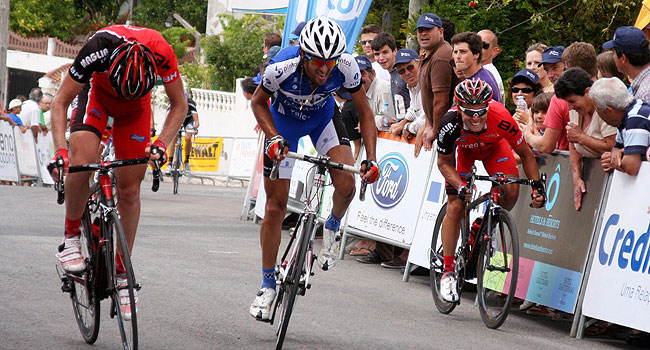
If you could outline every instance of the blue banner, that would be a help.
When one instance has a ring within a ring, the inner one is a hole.
[[[341,27],[346,37],[347,52],[352,53],[372,0],[289,0],[282,43],[283,48],[289,45],[289,40],[293,37],[291,33],[300,22],[309,20],[320,16],[324,16],[337,22]]]

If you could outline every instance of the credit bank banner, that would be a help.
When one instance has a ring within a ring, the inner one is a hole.
[[[581,282],[589,252],[589,247],[598,215],[599,206],[603,198],[605,175],[598,159],[584,159],[583,176],[588,192],[583,196],[581,210],[575,211],[573,199],[573,182],[569,156],[564,154],[540,155],[537,160],[540,171],[547,173],[547,202],[544,208],[534,209],[529,206],[532,189],[528,186],[520,186],[519,200],[511,212],[517,225],[520,249],[520,258],[518,282],[515,296],[567,312],[574,313]],[[520,166],[520,177],[526,176]]]
[[[367,187],[365,202],[360,201],[356,195],[348,209],[348,226],[367,232],[401,243],[410,245],[418,222],[419,210],[425,194],[422,189],[427,188],[427,181],[433,158],[433,152],[422,152],[418,158],[413,157],[413,146],[385,133],[379,133],[376,148],[377,160],[380,171],[380,176],[376,182]]]
[[[18,180],[16,157],[16,148],[13,128],[6,122],[0,122],[0,180],[17,182]]]
[[[351,53],[354,49],[359,33],[371,4],[372,0],[289,0],[283,36],[282,47],[288,46],[291,34],[300,22],[321,16],[324,16],[337,22],[341,27],[346,38],[347,48],[347,52]]]
[[[616,171],[613,174],[606,206],[596,238],[597,243],[587,285],[583,308],[583,313],[588,316],[645,331],[650,332],[650,219],[648,211],[650,200],[650,188],[647,183],[650,176],[650,165],[644,161],[637,176],[632,176]]]

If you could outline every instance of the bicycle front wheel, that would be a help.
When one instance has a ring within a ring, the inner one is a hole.
[[[519,259],[519,246],[516,226],[510,213],[504,209],[498,209],[493,217],[491,232],[488,236],[489,239],[482,242],[479,252],[478,279],[477,289],[480,312],[482,318],[487,327],[495,329],[501,326],[507,317],[514,298],[517,282]]]
[[[173,194],[177,194],[178,192],[178,187],[180,174],[182,154],[182,146],[180,141],[178,142],[177,143],[175,152],[174,163],[172,168],[173,180]]]
[[[114,254],[110,268],[112,275],[111,284],[112,315],[116,316],[124,350],[136,350],[138,346],[137,321],[137,297],[135,294],[137,289],[126,238],[124,232],[122,225],[116,212],[109,213],[108,229],[112,231],[112,251],[117,252],[119,247],[121,247],[122,254]],[[127,285],[118,285],[116,268],[117,264],[123,264],[126,275]],[[130,309],[130,320],[124,309]],[[120,299],[127,302],[122,305],[120,303]],[[126,291],[129,295],[124,295]]]
[[[305,272],[305,261],[308,243],[313,226],[316,219],[314,214],[310,214],[295,232],[297,239],[293,242],[297,249],[294,257],[289,256],[289,261],[287,266],[290,266],[285,281],[281,282],[280,291],[276,303],[280,303],[280,309],[279,322],[277,332],[276,349],[282,349],[283,344],[295,301],[296,296],[300,287],[301,278]]]
[[[96,340],[98,335],[100,324],[100,300],[96,286],[96,268],[98,239],[93,236],[91,226],[91,214],[87,207],[82,217],[81,223],[81,253],[85,258],[87,268],[79,275],[68,274],[68,278],[71,282],[72,289],[70,294],[74,313],[78,326],[85,341],[89,344],[93,344]]]
[[[430,282],[433,299],[436,307],[440,313],[447,314],[451,313],[457,304],[455,303],[448,302],[442,299],[440,292],[440,280],[445,271],[444,269],[443,256],[443,250],[441,237],[441,229],[443,220],[446,214],[447,207],[447,203],[445,203],[438,214],[434,227],[429,255],[430,265]]]

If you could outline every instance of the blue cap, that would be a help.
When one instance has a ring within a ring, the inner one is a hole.
[[[618,49],[624,52],[643,52],[648,51],[648,42],[642,30],[632,26],[623,26],[617,28],[613,39],[604,43],[603,48],[607,50],[614,48]]]
[[[419,56],[416,51],[415,51],[411,49],[401,49],[397,51],[395,58],[395,63],[393,67],[395,68],[398,64],[404,63],[408,63],[415,59],[419,59]]]
[[[253,81],[255,85],[259,85],[261,83],[262,79],[261,73],[258,73],[253,79]]]
[[[271,47],[270,47],[265,56],[265,58],[271,59],[274,58],[281,49],[281,47],[276,45]]]
[[[300,22],[291,33],[292,34],[296,36],[296,37],[300,37],[301,32],[304,27],[306,24],[306,22],[304,21],[302,22]]]
[[[534,84],[539,82],[539,76],[533,71],[529,69],[523,69],[516,73],[512,80],[513,84],[515,84],[515,81],[518,80],[525,79],[529,81]]]
[[[368,57],[364,55],[358,55],[360,56],[356,56],[355,59],[359,67],[359,69],[360,71],[368,69],[372,69],[372,64]]]
[[[545,50],[542,54],[542,60],[540,64],[537,66],[541,66],[545,63],[556,63],[561,61],[563,53],[565,49],[563,46],[553,46],[555,47],[550,47]]]
[[[432,13],[426,13],[422,15],[418,18],[416,29],[421,28],[430,28],[437,27],[442,28],[442,23],[440,18],[436,15]]]
[[[352,98],[348,90],[341,86],[336,92],[337,95],[344,99],[348,101],[352,100]]]

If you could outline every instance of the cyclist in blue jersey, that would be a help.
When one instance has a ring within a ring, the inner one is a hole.
[[[300,35],[300,45],[288,47],[279,52],[266,68],[262,82],[253,95],[251,105],[258,123],[267,138],[264,161],[264,186],[267,196],[264,219],[261,227],[262,265],[263,279],[262,286],[250,308],[250,314],[258,320],[267,321],[270,317],[271,309],[275,296],[275,265],[281,238],[281,224],[286,213],[290,180],[294,159],[285,159],[286,151],[297,151],[298,141],[302,136],[309,135],[317,151],[328,156],[334,161],[351,165],[354,161],[344,125],[339,117],[333,117],[335,110],[335,102],[332,94],[342,86],[348,90],[359,113],[361,132],[365,144],[367,159],[362,164],[361,169],[369,183],[374,182],[378,176],[378,168],[375,159],[376,130],[373,115],[361,85],[361,75],[356,62],[350,54],[346,53],[346,39],[339,25],[324,16],[308,21]],[[323,247],[317,259],[320,266],[325,270],[334,266],[340,247],[340,221],[355,193],[354,175],[332,169],[330,173],[335,189],[333,196],[333,207],[323,231]],[[272,181],[268,178],[274,160],[280,160],[278,180]],[[279,146],[287,142],[290,146],[281,153]],[[270,107],[266,103],[272,95],[276,98]]]

